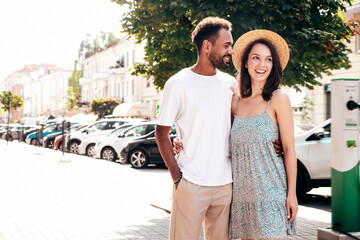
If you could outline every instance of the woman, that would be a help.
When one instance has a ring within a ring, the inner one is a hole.
[[[278,88],[282,77],[282,72],[287,64],[289,57],[289,49],[284,39],[274,32],[266,30],[256,30],[244,34],[237,41],[234,46],[233,62],[239,73],[240,96],[233,96],[232,111],[234,118],[231,134],[231,151],[233,175],[233,196],[230,217],[230,227],[229,234],[231,239],[281,239],[288,234],[293,235],[296,231],[296,225],[294,220],[298,210],[298,205],[296,195],[296,158],[294,144],[294,128],[292,110],[288,96]],[[284,160],[276,155],[271,139],[278,139],[280,133],[284,154]]]

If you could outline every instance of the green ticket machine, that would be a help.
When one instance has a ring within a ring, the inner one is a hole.
[[[332,224],[330,232],[335,236],[324,238],[320,238],[320,232],[318,232],[318,239],[347,239],[360,239],[360,160],[360,83],[360,79],[333,79],[331,83],[331,130],[332,134],[331,138],[331,178],[332,196],[331,200],[332,214]],[[335,235],[339,236],[336,238]]]

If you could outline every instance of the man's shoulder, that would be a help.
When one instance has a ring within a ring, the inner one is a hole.
[[[235,77],[234,77],[231,75],[225,72],[223,72],[219,70],[218,71],[218,76],[222,79],[232,81],[236,81]]]
[[[180,71],[173,75],[168,79],[167,84],[178,84],[182,82],[186,79],[186,77],[188,74],[188,72],[186,68],[181,70]]]

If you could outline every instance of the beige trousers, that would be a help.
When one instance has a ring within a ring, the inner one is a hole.
[[[201,227],[202,223],[206,240],[228,240],[229,214],[230,206],[232,195],[232,183],[221,186],[200,186],[192,183],[183,178],[178,185],[177,190],[174,185],[172,200],[173,198],[172,212],[170,226],[170,240],[198,240],[200,235]]]

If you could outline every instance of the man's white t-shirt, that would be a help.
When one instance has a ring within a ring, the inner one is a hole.
[[[221,186],[232,182],[232,178],[229,139],[230,141],[231,119],[231,103],[233,94],[237,92],[237,83],[234,77],[233,77],[216,69],[216,74],[212,76],[207,76],[196,74],[187,67],[171,77],[165,85],[158,120],[158,125],[167,126],[171,126],[175,124],[178,138],[180,139],[183,145],[183,149],[177,157],[177,163],[182,172],[185,179],[195,184],[203,186]]]

